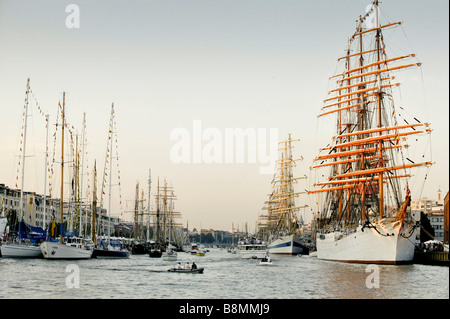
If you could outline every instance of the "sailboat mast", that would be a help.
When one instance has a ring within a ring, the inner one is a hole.
[[[379,212],[380,218],[384,218],[384,201],[383,182],[384,184],[383,177],[383,173],[384,172],[380,171],[378,180],[379,186]],[[379,72],[377,76],[378,78],[378,96],[377,100],[378,106],[378,127],[381,128],[382,126],[382,104],[381,97],[382,99],[381,84],[381,76]],[[380,57],[380,31],[376,31],[376,36],[377,66],[378,70],[382,69],[381,68]],[[384,166],[383,159],[383,141],[384,140],[380,139],[378,147],[379,147],[379,166],[380,168]],[[380,26],[378,12],[378,0],[374,0],[374,6],[376,17],[376,28],[378,29]],[[379,136],[381,136],[383,132],[379,131]]]
[[[159,182],[159,176],[158,178],[157,182],[157,186],[156,205],[156,240],[159,241],[160,241],[161,237],[160,222],[160,197],[159,193],[160,189]]]
[[[81,201],[80,208],[80,215],[79,224],[80,234],[81,234],[83,227],[82,223],[83,207],[83,186],[84,166],[84,156],[85,138],[86,118],[86,113],[83,113],[82,135],[82,145],[81,168],[81,173],[80,194],[80,203]]]
[[[62,233],[63,225],[63,193],[64,187],[63,189],[64,175],[64,137],[65,115],[65,92],[63,92],[62,118],[61,149],[61,182],[60,203],[60,221],[61,225],[60,227],[61,231],[60,236],[60,241],[63,242],[63,231]]]
[[[110,244],[110,234],[111,214],[111,201],[112,171],[112,156],[111,156],[113,148],[113,136],[114,124],[113,126],[114,120],[114,105],[112,102],[111,111],[110,132],[110,154],[109,165],[110,163],[109,172],[109,194],[108,215],[108,238],[107,242],[109,246]]]
[[[364,72],[362,68],[364,64],[363,45],[362,25],[363,21],[360,15],[359,32],[360,32],[359,39],[359,47],[360,55],[359,60],[361,69],[360,72],[361,76],[360,80],[360,84],[364,82],[364,79],[362,75]],[[360,107],[361,111],[360,112],[360,131],[364,131],[365,127],[364,125],[365,113],[364,93],[361,93],[360,100],[361,105]],[[364,222],[366,219],[366,194],[365,189],[366,191],[365,183],[361,190],[361,208],[362,206],[361,217]],[[365,170],[365,154],[361,152],[360,157],[360,168],[358,169]],[[360,85],[359,88],[361,90],[363,89],[363,85]],[[350,211],[351,203],[348,203]],[[360,138],[363,138],[363,135],[360,135]],[[350,79],[348,83],[350,86]],[[348,164],[350,167],[351,165],[349,162]],[[351,192],[349,190],[346,192]]]
[[[167,184],[165,179],[164,182],[164,186],[163,205],[163,216],[164,214],[163,223],[163,236],[165,242],[167,233],[166,235],[167,228],[166,230],[167,224]]]
[[[139,204],[138,206],[139,200],[139,183],[136,184],[136,189],[135,206],[135,214],[134,218],[135,220],[134,233],[134,237],[135,241],[137,241],[138,235],[138,216]]]
[[[29,100],[30,82],[30,78],[27,79],[26,92],[25,106],[24,131],[23,143],[22,152],[22,167],[21,180],[20,201],[20,221],[22,221],[23,217],[23,190],[24,186],[25,164],[25,158],[26,146],[27,128],[28,108]]]
[[[149,168],[149,172],[148,187],[149,187],[148,192],[148,198],[147,215],[148,213],[147,220],[147,240],[150,240],[150,210],[151,192],[151,171]]]
[[[96,223],[97,203],[97,176],[96,163],[96,159],[94,162],[94,176],[93,195],[93,202],[92,207],[93,205],[92,214],[92,239],[95,244],[96,240]]]
[[[48,124],[49,120],[49,116],[47,113],[45,117],[46,125],[46,147],[45,160],[45,164],[44,171],[45,169],[44,180],[44,197],[43,216],[43,229],[46,230],[46,205],[47,199],[46,195],[47,187],[47,168],[48,162],[47,164],[48,146],[48,131],[49,127]]]

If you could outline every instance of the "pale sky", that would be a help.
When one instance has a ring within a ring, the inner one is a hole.
[[[50,115],[50,123],[55,124],[57,104],[66,91],[67,119],[81,133],[82,115],[86,111],[89,170],[96,158],[100,182],[103,169],[111,102],[115,105],[116,115],[123,210],[133,209],[129,201],[134,199],[136,181],[147,190],[148,169],[152,170],[152,193],[158,176],[172,184],[178,197],[176,207],[190,227],[229,230],[232,224],[241,228],[246,221],[252,230],[271,189],[272,176],[259,173],[260,163],[208,164],[175,164],[169,156],[175,141],[170,140],[170,131],[182,127],[192,132],[193,120],[200,120],[204,129],[212,127],[224,132],[226,128],[277,128],[280,141],[290,133],[301,140],[294,151],[305,159],[299,166],[299,175],[309,175],[309,166],[323,144],[318,117],[328,89],[328,77],[334,74],[338,58],[344,54],[348,38],[353,34],[357,19],[371,1],[354,0],[336,1],[277,1],[273,0],[187,1],[42,1],[0,0],[0,127],[1,133],[0,182],[15,188],[18,148],[27,77],[31,77],[31,88],[42,109]],[[420,195],[435,199],[438,188],[448,192],[449,119],[449,2],[445,0],[418,1],[402,0],[384,0],[380,6],[383,20],[404,22],[398,32],[405,40],[399,52],[415,53],[422,65],[401,88],[399,104],[412,115],[432,124],[432,160],[437,162],[430,170],[424,187],[413,189],[413,200]],[[45,146],[44,122],[35,104],[30,104],[28,150],[36,156],[27,160],[25,190],[43,193],[43,154]],[[80,28],[66,28],[66,5],[77,4],[80,10]],[[316,199],[301,199],[312,207]],[[311,208],[302,212],[309,221]],[[53,125],[49,132],[52,149]],[[131,213],[125,213],[128,219],[132,220]]]

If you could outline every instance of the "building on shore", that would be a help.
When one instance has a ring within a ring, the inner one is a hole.
[[[449,193],[448,191],[444,199],[444,243],[448,245],[449,243]]]
[[[23,192],[23,220],[30,225],[44,228],[48,228],[54,218],[57,224],[61,223],[59,211],[60,211],[60,199],[46,197],[44,200],[44,195],[38,194],[34,192]],[[18,221],[20,217],[20,189],[14,189],[10,188],[4,184],[0,184],[0,216],[9,216],[13,223]],[[88,224],[91,219],[91,205],[79,205],[73,202],[63,202],[63,220],[66,224],[66,231],[72,231],[79,222],[80,210],[82,217],[82,224]],[[122,221],[116,217],[109,218],[107,214],[107,210],[98,207],[96,211],[101,212],[99,216],[97,229],[101,234],[107,232],[108,224],[110,224],[113,232],[114,230],[114,225],[118,224]]]
[[[410,207],[412,216],[416,221],[420,221],[420,216],[422,212],[427,215],[431,225],[435,232],[435,236],[436,240],[443,241],[444,239],[445,227],[444,218],[445,220],[444,207],[444,199],[440,187],[437,193],[437,199],[430,199],[426,197],[421,198],[411,201]],[[419,241],[421,228],[419,228],[416,234],[416,240]]]

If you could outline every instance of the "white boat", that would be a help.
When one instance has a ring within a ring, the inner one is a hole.
[[[280,236],[271,242],[268,246],[268,250],[270,254],[286,254],[291,255],[304,254],[308,253],[309,249],[301,241],[301,240],[294,235],[287,235],[283,236]]]
[[[35,245],[21,244],[3,244],[0,248],[1,252],[1,256],[4,258],[42,258],[42,254],[40,249],[39,246]]]
[[[3,243],[0,247],[1,256],[5,258],[41,258],[42,254],[37,243],[45,239],[46,232],[42,228],[38,227],[31,226],[27,224],[23,221],[16,224],[18,231],[16,232],[17,236],[14,240],[9,242]]]
[[[414,256],[414,243],[410,240],[415,237],[415,227],[412,225],[406,228],[397,221],[390,221],[385,219],[373,224],[369,227],[359,226],[355,232],[333,232],[325,234],[318,234],[317,239],[317,257],[321,259],[350,262],[365,263],[390,264],[398,264],[411,263]]]
[[[262,265],[272,265],[272,260],[268,254],[266,257],[265,255],[265,257],[261,259],[259,264]]]
[[[398,56],[391,48],[398,43],[386,43],[391,39],[383,36],[384,30],[399,27],[400,22],[381,24],[382,13],[378,7],[378,1],[374,0],[371,6],[367,7],[366,14],[359,18],[355,32],[348,40],[346,54],[338,60],[337,73],[331,77],[332,85],[319,117],[331,115],[336,117],[336,126],[330,143],[320,150],[311,167],[316,171],[317,180],[308,194],[317,194],[321,208],[315,220],[317,256],[320,259],[347,262],[385,264],[397,264],[412,263],[414,255],[414,246],[417,224],[411,217],[408,208],[411,199],[410,184],[413,168],[429,166],[434,163],[424,160],[428,147],[423,148],[421,135],[428,139],[431,131],[429,123],[420,121],[412,115],[404,116],[408,106],[402,106],[402,118],[406,125],[400,125],[394,101],[397,95],[396,87],[400,84],[393,81],[397,77],[394,71],[421,67],[414,54]],[[416,149],[422,148],[425,152],[408,152],[405,157],[403,148]],[[415,177],[414,182],[419,183],[420,178]],[[406,137],[414,134],[413,138]],[[413,187],[420,188],[420,184]]]
[[[165,261],[176,261],[177,259],[177,252],[171,248],[168,248],[167,250],[162,253],[162,259]]]
[[[260,259],[265,257],[268,253],[267,246],[263,241],[253,238],[244,238],[246,239],[241,239],[238,243],[238,249],[240,258],[247,259]]]
[[[42,228],[29,225],[24,221],[24,189],[25,171],[26,153],[27,124],[29,100],[29,95],[31,91],[30,86],[30,78],[27,79],[25,105],[23,130],[21,134],[23,143],[23,148],[21,145],[21,176],[20,199],[19,222],[15,225],[9,225],[9,234],[8,243],[2,245],[0,249],[2,258],[38,258],[42,257],[39,247],[35,243],[45,239],[46,233]],[[4,215],[0,219],[0,236],[4,235],[6,229],[7,219]],[[12,232],[10,228],[15,228],[16,231]],[[2,200],[2,207],[3,205],[3,198]],[[44,217],[45,215],[45,208],[44,210]]]
[[[58,242],[46,241],[40,244],[40,249],[44,258],[47,259],[90,259],[92,255],[93,251],[92,247],[86,245],[81,238],[74,238],[69,240],[69,242],[64,243]]]

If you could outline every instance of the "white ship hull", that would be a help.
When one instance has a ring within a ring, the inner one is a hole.
[[[340,232],[335,232],[324,234],[318,234],[316,243],[317,245],[317,257],[320,259],[336,261],[360,263],[389,264],[404,264],[412,262],[414,255],[415,227],[410,226],[401,229],[401,222],[387,223],[377,223],[373,225],[377,228],[358,227],[356,231],[348,234],[344,234]]]
[[[305,249],[298,239],[297,241],[294,235],[287,235],[279,238],[271,242],[268,246],[268,252],[271,254],[282,254],[295,255],[305,253]]]
[[[1,251],[1,256],[4,258],[42,258],[42,253],[39,246],[28,245],[22,244],[24,245],[14,244],[5,244],[0,247]]]
[[[59,242],[42,242],[40,247],[42,254],[45,259],[90,259],[92,255],[93,251],[92,249],[87,249],[83,247],[79,248],[79,247],[70,246]]]

